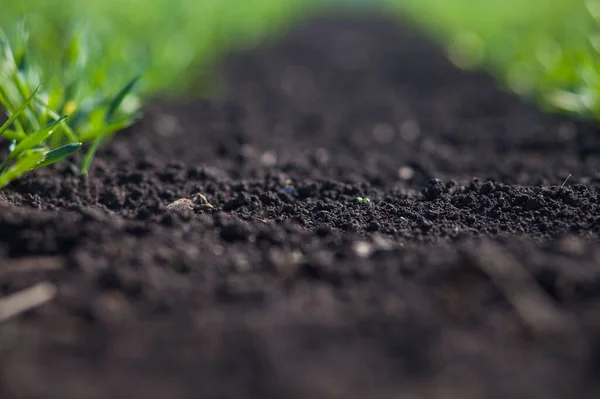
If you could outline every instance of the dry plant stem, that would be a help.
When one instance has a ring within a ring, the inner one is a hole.
[[[49,282],[43,282],[34,286],[16,293],[7,297],[0,299],[0,323],[7,321],[7,320],[29,310],[36,308],[48,302],[53,299],[57,292],[57,289],[55,285]]]
[[[560,187],[561,190],[565,185],[572,175],[570,173]]]
[[[36,272],[58,270],[63,268],[64,264],[61,258],[54,256],[34,256],[30,257],[20,258],[9,261],[8,264],[4,265],[0,269],[0,276],[19,273]]]

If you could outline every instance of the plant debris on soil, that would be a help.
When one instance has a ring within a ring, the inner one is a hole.
[[[227,91],[221,99],[157,102],[146,108],[144,120],[119,136],[99,152],[90,174],[82,177],[60,166],[38,171],[10,184],[0,195],[0,372],[0,398],[16,398],[278,398],[599,398],[600,347],[600,134],[596,128],[564,117],[546,115],[497,88],[490,77],[456,70],[438,49],[401,24],[378,16],[317,18],[280,42],[231,56],[223,65]]]

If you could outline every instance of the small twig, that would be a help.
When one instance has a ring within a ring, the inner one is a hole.
[[[37,272],[59,270],[64,267],[63,261],[59,257],[53,256],[41,256],[37,257],[28,257],[16,259],[9,261],[7,265],[0,266],[0,276],[16,273]]]
[[[57,287],[53,284],[49,282],[43,282],[4,298],[0,298],[0,323],[4,322],[11,318],[42,305],[53,299],[57,292]]]
[[[573,174],[569,174],[562,184],[559,188],[560,191],[565,185],[572,175]],[[544,187],[542,185],[534,194],[534,196],[536,196],[542,191]]]
[[[571,176],[571,174],[569,174],[565,180],[559,188],[559,190],[562,189],[570,178]]]

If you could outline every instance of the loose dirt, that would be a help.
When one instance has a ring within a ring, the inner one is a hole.
[[[441,398],[599,398],[600,278],[600,132],[586,123],[544,114],[499,89],[487,76],[457,71],[438,49],[399,22],[370,17],[319,18],[296,29],[283,40],[230,57],[222,65],[226,94],[213,100],[157,101],[147,108],[144,121],[120,135],[100,153],[88,178],[81,178],[62,168],[41,170],[11,185],[0,194],[0,316],[0,384],[0,399],[237,398]]]

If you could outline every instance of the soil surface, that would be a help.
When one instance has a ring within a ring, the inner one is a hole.
[[[490,77],[456,70],[434,46],[400,23],[370,16],[317,19],[298,28],[282,41],[229,57],[222,68],[227,93],[220,99],[153,103],[140,124],[121,134],[99,154],[89,178],[81,178],[60,167],[39,171],[9,186],[0,196],[0,399],[241,398],[358,398],[499,398],[599,398],[600,346],[600,134],[595,128],[562,117],[545,115],[498,89]],[[44,303],[26,312],[17,311],[29,301]]]

